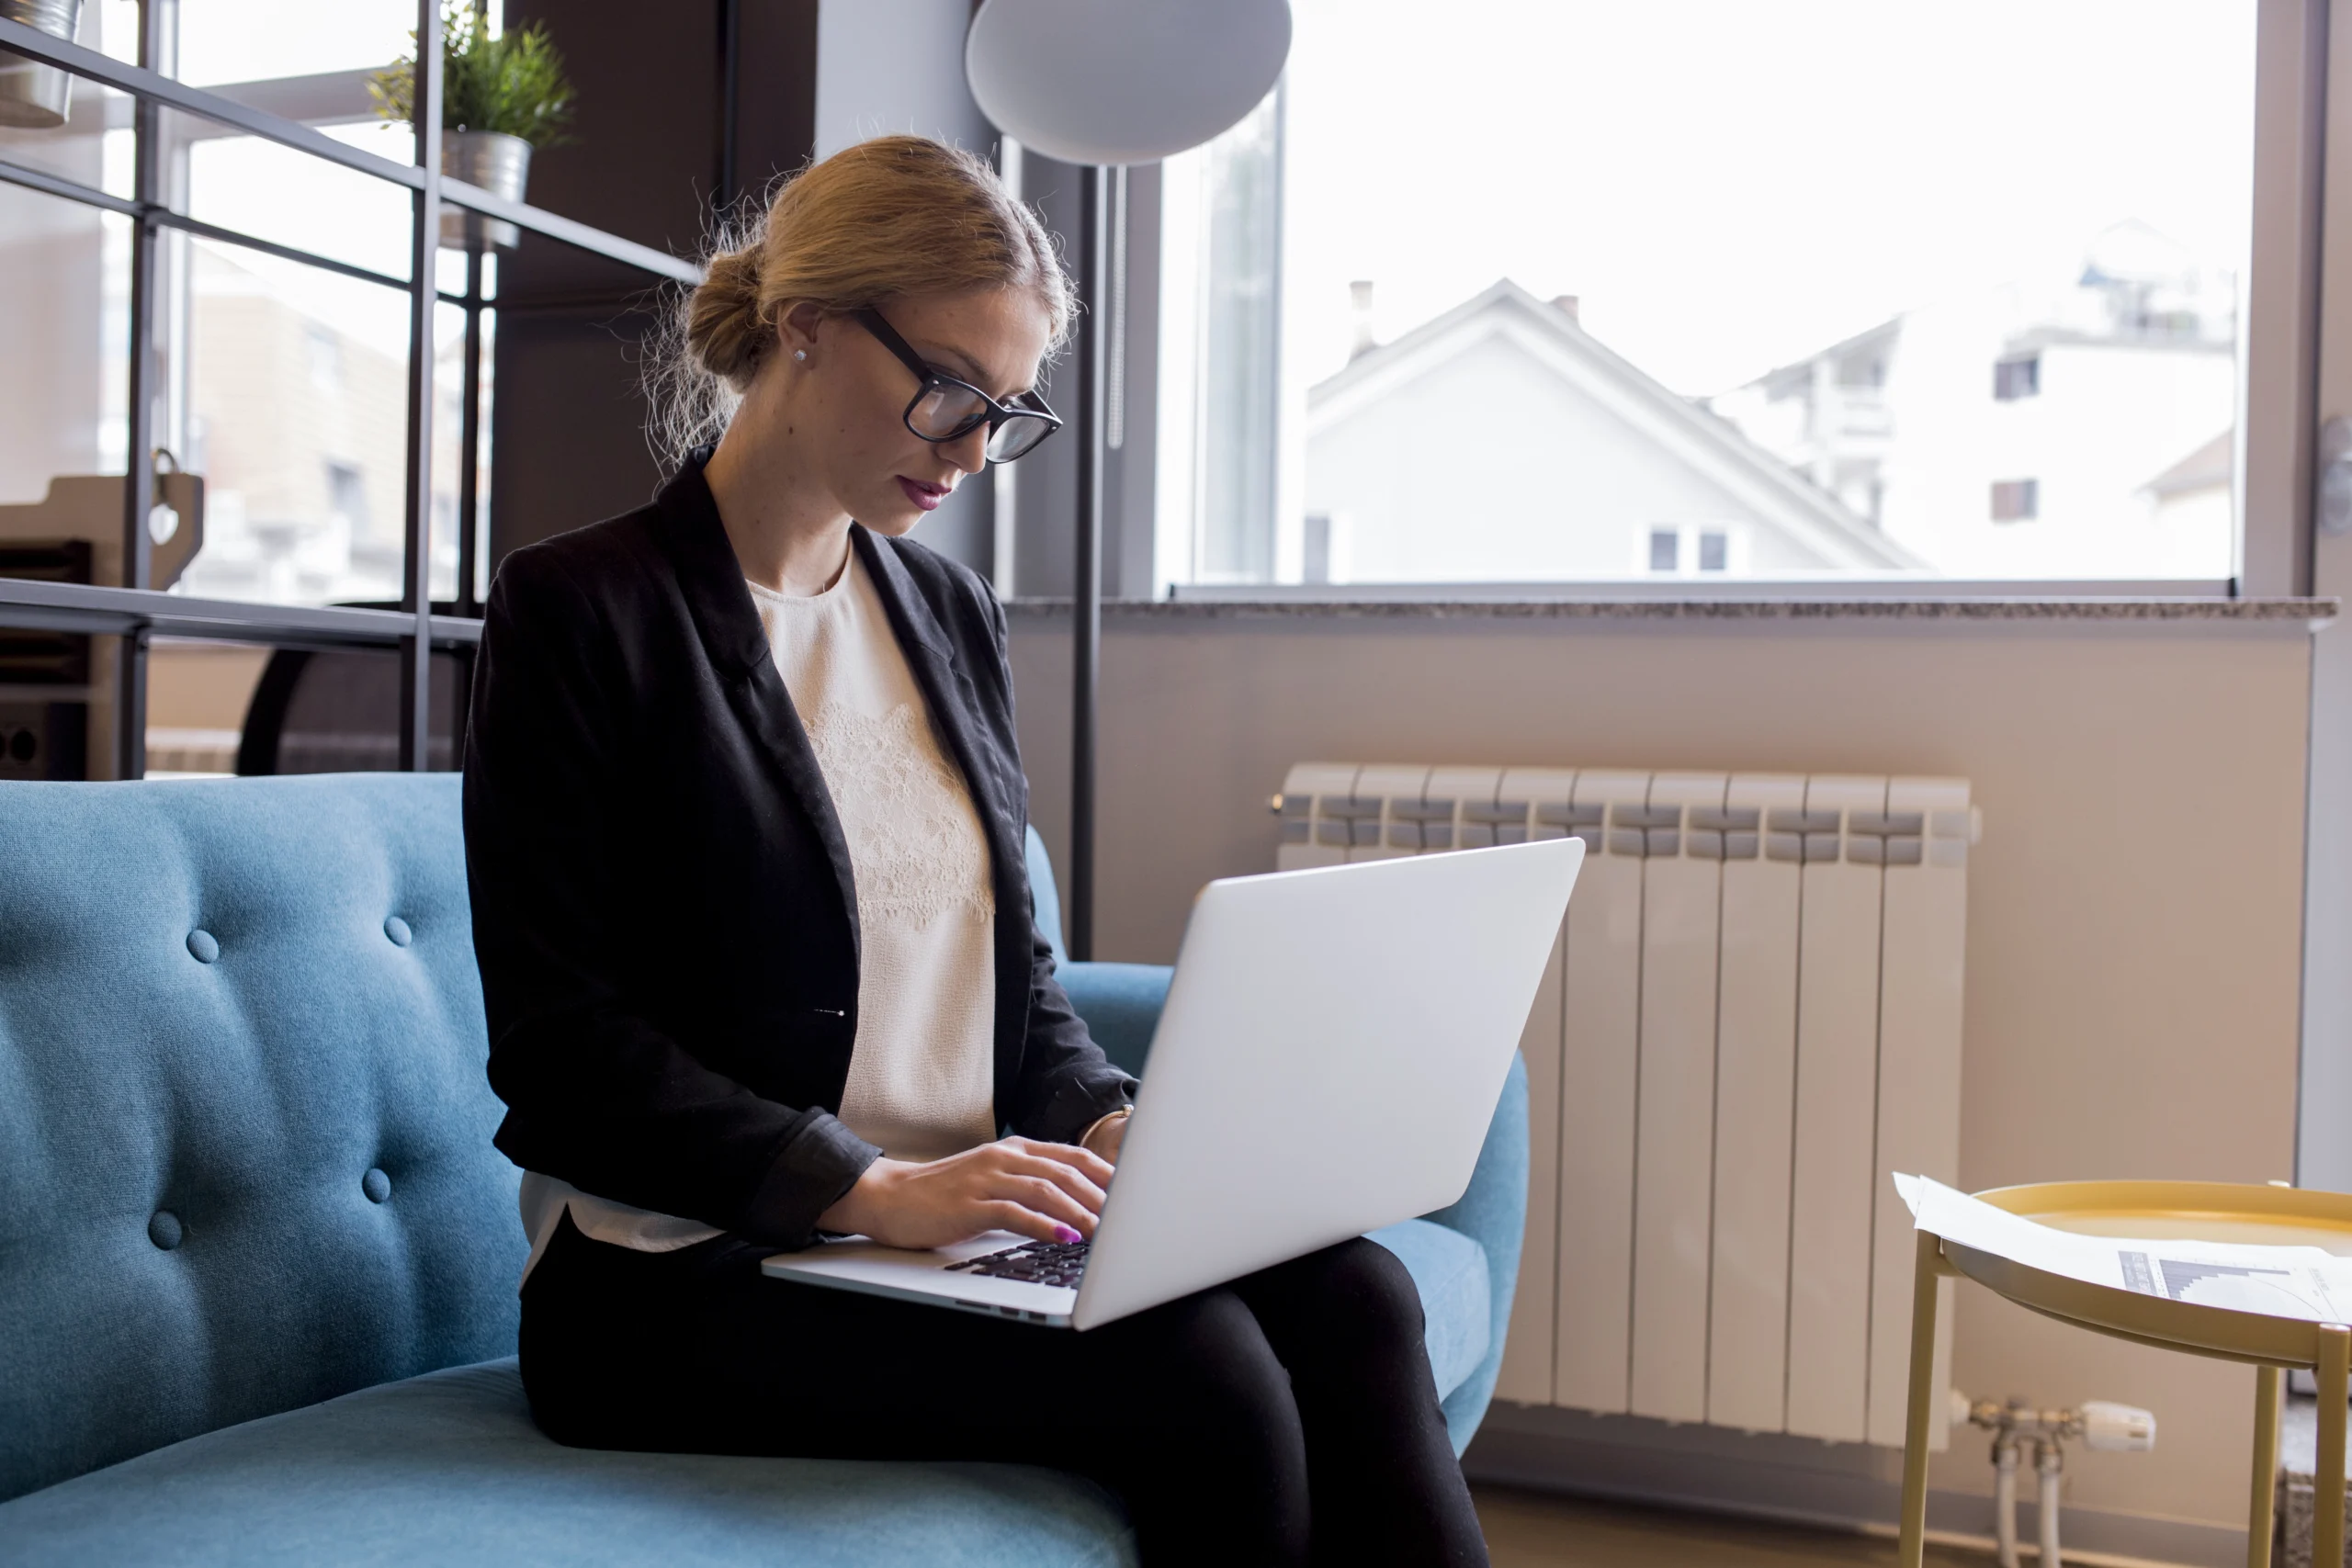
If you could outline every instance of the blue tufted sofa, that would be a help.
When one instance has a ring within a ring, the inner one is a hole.
[[[888,1464],[600,1452],[560,1448],[532,1427],[513,1358],[521,1241],[514,1172],[489,1143],[500,1111],[484,1082],[485,1032],[470,942],[455,777],[357,774],[109,784],[0,784],[0,1560],[14,1564],[620,1563],[786,1561],[797,1564],[1131,1564],[1135,1549],[1114,1498],[1072,1475],[1020,1466]],[[1381,1233],[1422,1285],[1433,1360],[1457,1448],[1468,1441],[1491,1393],[1517,1263],[1525,1185],[1525,1082],[1516,1067],[1470,1192],[1452,1210]],[[1138,965],[1069,964],[1072,996],[1114,1056],[1140,1069],[1168,971]],[[1044,922],[1057,931],[1050,873],[1033,834],[1030,853]]]

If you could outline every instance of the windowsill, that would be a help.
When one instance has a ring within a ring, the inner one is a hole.
[[[2053,622],[2270,624],[2316,631],[2336,617],[2341,602],[2332,598],[2235,598],[2211,594],[2031,594],[1931,597],[1636,596],[1566,590],[1529,592],[1524,597],[1341,597],[1329,592],[1313,596],[1266,592],[1162,601],[1105,600],[1102,608],[1107,617],[1163,621],[1216,620],[1358,620],[1727,622],[1911,622],[1915,623]],[[1006,602],[1009,615],[1025,618],[1067,617],[1073,601],[1061,597],[1023,597]]]

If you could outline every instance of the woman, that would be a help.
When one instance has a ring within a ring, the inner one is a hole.
[[[925,140],[893,136],[847,149],[783,187],[753,241],[717,258],[685,306],[680,378],[725,392],[707,404],[724,434],[689,452],[651,505],[510,555],[487,610],[467,765],[466,825],[476,940],[492,1032],[491,1082],[509,1108],[496,1142],[526,1173],[521,1367],[537,1421],[560,1442],[613,1448],[821,1456],[1014,1460],[1083,1471],[1123,1495],[1148,1562],[1484,1562],[1484,1549],[1433,1389],[1413,1282],[1384,1248],[1357,1240],[1081,1335],[763,1278],[759,1260],[834,1231],[925,1247],[998,1229],[1068,1243],[1092,1234],[1136,1087],[1087,1037],[1035,928],[1022,849],[1026,815],[1001,610],[980,578],[905,537],[961,481],[1044,439],[1056,423],[1033,385],[1068,326],[1072,299],[1046,233],[978,161]]]

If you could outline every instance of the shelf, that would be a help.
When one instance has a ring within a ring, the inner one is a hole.
[[[400,164],[331,138],[312,128],[151,72],[15,21],[0,18],[0,49],[214,121],[414,191],[424,186],[424,170],[414,164]],[[702,269],[690,262],[444,175],[437,182],[441,199],[645,272],[692,285],[702,281]],[[11,166],[0,177],[69,198],[137,214],[141,207],[78,185]],[[210,231],[216,237],[268,250],[272,246],[223,231]],[[177,215],[157,209],[158,220],[187,227]],[[345,271],[352,269],[303,255],[296,258]]]
[[[330,606],[311,607],[194,598],[163,592],[0,579],[0,626],[80,633],[119,634],[143,630],[158,635],[291,647],[396,647],[415,631],[416,617],[408,612]],[[480,642],[480,619],[436,615],[430,617],[430,641],[435,648],[469,648]]]

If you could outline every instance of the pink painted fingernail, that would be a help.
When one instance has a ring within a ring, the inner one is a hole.
[[[1083,1240],[1080,1233],[1071,1227],[1057,1224],[1055,1229],[1057,1239],[1064,1244],[1074,1244]]]

